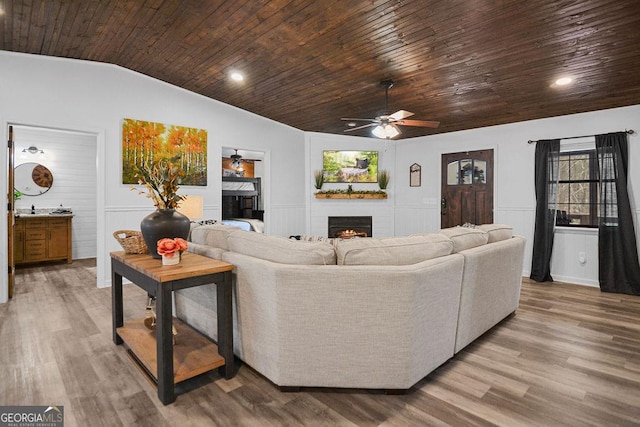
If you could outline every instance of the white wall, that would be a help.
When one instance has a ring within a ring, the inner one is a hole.
[[[305,175],[304,159],[305,155],[304,132],[295,129],[114,65],[1,51],[0,56],[0,121],[4,140],[8,139],[7,124],[20,124],[82,131],[98,134],[97,164],[98,192],[97,245],[98,285],[109,285],[108,272],[109,252],[121,249],[111,234],[116,229],[138,229],[141,219],[154,209],[149,200],[128,190],[130,186],[121,184],[121,130],[124,117],[206,129],[208,133],[208,187],[184,187],[183,193],[203,195],[207,217],[219,217],[221,197],[221,146],[239,146],[265,152],[267,191],[265,195],[265,225],[270,233],[285,235],[292,234],[305,227],[305,182],[299,178]],[[0,303],[7,300],[7,280],[5,275],[0,275]],[[7,228],[3,220],[0,239],[6,242]],[[0,185],[6,189],[6,172],[0,175]],[[6,166],[6,150],[2,150],[0,161]],[[0,261],[0,268],[7,272],[4,256]],[[250,90],[250,82],[237,90]],[[0,213],[6,214],[6,202]]]
[[[398,141],[396,150],[395,179],[396,236],[423,231],[436,231],[440,226],[440,215],[439,211],[441,154],[448,153],[493,148],[495,157],[494,171],[495,175],[494,222],[514,225],[516,233],[527,237],[527,247],[523,269],[526,276],[530,272],[535,210],[534,175],[534,160],[535,144],[527,144],[528,139],[534,140],[604,133],[632,129],[640,132],[640,105],[510,124]],[[598,286],[597,252],[597,234],[592,230],[565,229],[557,229],[552,260],[552,275],[555,280]],[[637,235],[640,212],[636,207],[640,194],[640,139],[637,134],[629,136],[629,178],[632,204],[635,210]],[[415,162],[422,166],[422,187],[409,187],[409,166]],[[578,252],[586,252],[586,262],[583,266],[578,261]]]
[[[49,129],[18,126],[14,128],[15,156],[16,165],[29,162],[36,162],[44,165],[50,170],[54,178],[52,187],[45,193],[37,196],[24,196],[14,204],[17,209],[29,209],[33,205],[37,209],[56,209],[61,205],[72,210],[74,214],[72,221],[72,249],[73,259],[96,258],[97,238],[97,225],[96,221],[97,211],[97,187],[96,162],[97,142],[96,135],[82,133],[60,131]],[[30,146],[35,146],[45,152],[34,154],[21,152]]]

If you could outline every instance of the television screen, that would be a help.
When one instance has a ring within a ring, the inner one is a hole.
[[[344,182],[353,183],[377,183],[378,161],[378,151],[351,151],[325,150],[323,153],[323,164],[324,182],[329,183],[340,183]]]

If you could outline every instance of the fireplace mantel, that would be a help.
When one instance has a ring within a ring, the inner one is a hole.
[[[387,199],[387,193],[325,193],[315,193],[315,197],[318,199]]]

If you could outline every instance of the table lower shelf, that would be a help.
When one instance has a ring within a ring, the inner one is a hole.
[[[172,322],[177,331],[176,343],[173,347],[174,383],[180,382],[225,365],[225,359],[219,355],[217,345],[175,317]],[[155,330],[149,330],[144,324],[144,319],[138,319],[125,322],[123,327],[117,328],[117,332],[126,345],[152,376],[157,380],[157,352]]]

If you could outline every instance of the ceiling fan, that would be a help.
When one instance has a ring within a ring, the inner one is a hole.
[[[384,113],[372,119],[358,118],[342,118],[341,120],[353,122],[360,121],[371,122],[367,124],[346,129],[344,132],[351,132],[369,127],[373,127],[372,132],[374,136],[384,139],[391,139],[401,134],[401,129],[397,126],[412,126],[417,127],[438,128],[440,121],[406,120],[406,118],[414,115],[414,113],[404,110],[400,110],[392,114],[388,114],[388,91],[394,84],[392,80],[384,80],[379,84],[385,88],[385,106]]]

